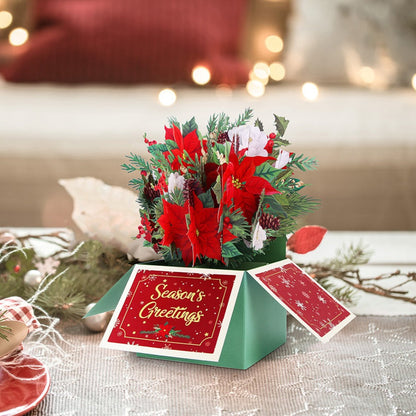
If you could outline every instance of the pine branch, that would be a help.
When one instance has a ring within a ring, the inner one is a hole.
[[[224,113],[220,113],[218,118],[217,131],[220,132],[224,132],[229,130],[230,126],[229,116],[228,116]]]
[[[346,248],[338,249],[334,258],[315,264],[297,264],[303,268],[314,278],[335,296],[349,303],[354,303],[354,297],[358,290],[368,293],[393,299],[401,300],[409,303],[416,304],[416,296],[409,296],[409,290],[404,289],[404,286],[416,283],[416,272],[401,273],[399,269],[391,273],[382,274],[375,277],[363,278],[357,266],[367,264],[371,256],[371,252],[359,242],[356,246],[352,244]],[[391,287],[383,286],[378,282],[382,281],[388,283],[393,278],[399,277],[403,278],[403,280]],[[345,286],[334,285],[329,279],[331,277]]]
[[[211,115],[208,121],[207,128],[208,135],[214,132],[217,126],[218,119],[218,115],[216,114],[212,114],[214,115]]]
[[[122,169],[127,171],[127,172],[131,173],[138,170],[140,171],[144,170],[147,172],[151,172],[151,168],[148,161],[143,158],[143,157],[133,153],[129,154],[131,155],[126,155],[126,157],[129,161],[131,163],[125,163],[121,165]]]
[[[289,195],[288,194],[287,199],[289,206],[286,211],[287,211],[289,216],[293,218],[309,213],[315,210],[320,204],[319,200],[313,198],[305,195],[301,195],[297,193],[293,193]]]
[[[134,178],[130,180],[129,179],[128,185],[133,189],[137,191],[143,189],[144,185],[144,180],[141,178]]]
[[[253,110],[250,108],[246,108],[244,111],[244,113],[240,114],[237,119],[232,125],[232,127],[236,127],[247,124],[248,121],[252,118],[253,114]]]
[[[315,158],[311,158],[307,157],[302,154],[298,156],[293,157],[291,161],[289,162],[287,166],[290,167],[295,166],[301,170],[301,171],[312,170],[316,169],[318,165],[318,164]]]

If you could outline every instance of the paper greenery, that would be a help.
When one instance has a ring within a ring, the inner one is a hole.
[[[224,113],[211,116],[204,135],[200,130],[194,118],[181,125],[176,119],[170,118],[163,143],[143,137],[150,154],[150,161],[132,152],[123,166],[125,171],[139,173],[129,184],[138,194],[141,221],[138,238],[144,237],[147,246],[151,247],[169,263],[182,262],[187,266],[199,263],[233,266],[254,259],[257,254],[263,254],[275,238],[285,236],[295,230],[297,217],[314,209],[318,202],[299,193],[305,184],[294,176],[294,171],[314,169],[317,165],[315,159],[292,153],[284,149],[290,143],[283,138],[288,122],[285,118],[274,115],[275,131],[265,132],[261,121],[257,119],[253,124],[248,124],[252,116],[252,109],[247,109],[234,123]]]

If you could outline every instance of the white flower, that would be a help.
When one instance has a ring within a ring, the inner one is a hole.
[[[184,186],[185,178],[182,176],[177,173],[179,172],[174,172],[169,175],[168,182],[168,191],[171,195],[175,190],[176,189],[183,190]]]
[[[252,243],[252,248],[253,246],[254,250],[259,250],[263,248],[263,243],[267,238],[266,231],[261,227],[259,223],[258,222],[254,231]]]
[[[280,149],[278,157],[275,164],[275,168],[280,169],[284,168],[290,160],[290,153],[282,149]]]
[[[234,145],[239,150],[247,149],[246,155],[250,157],[261,156],[268,156],[268,152],[264,149],[268,141],[267,135],[263,132],[256,126],[238,126],[228,131],[228,136],[231,141]]]

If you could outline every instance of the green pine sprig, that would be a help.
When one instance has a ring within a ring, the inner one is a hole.
[[[301,171],[312,170],[316,169],[318,165],[318,164],[315,158],[311,158],[307,157],[302,154],[298,155],[300,156],[292,156],[292,160],[288,163],[287,167],[290,167],[295,166],[301,170]]]
[[[233,123],[231,127],[236,127],[244,125],[248,123],[253,116],[253,110],[250,108],[246,108],[243,113],[238,116],[237,120]]]
[[[128,172],[129,173],[131,173],[135,171],[141,171],[143,170],[149,173],[152,171],[151,167],[148,161],[143,158],[143,157],[133,153],[130,153],[130,155],[126,155],[127,160],[128,158],[129,163],[124,163],[121,165],[122,169]]]

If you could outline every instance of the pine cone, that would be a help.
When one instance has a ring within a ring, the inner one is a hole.
[[[194,206],[193,199],[193,194],[198,195],[204,192],[200,184],[196,179],[192,178],[191,179],[187,179],[184,184],[183,193],[185,200],[189,200],[191,206]]]
[[[218,143],[223,144],[228,141],[230,141],[228,135],[228,133],[227,132],[223,132],[219,134],[217,141]]]
[[[151,202],[153,202],[154,199],[160,196],[160,192],[154,188],[154,185],[148,182],[144,187],[143,192],[146,198],[147,199]]]
[[[260,226],[264,229],[268,229],[277,230],[280,228],[280,222],[279,218],[270,214],[266,214],[264,213],[259,217],[259,222]]]

